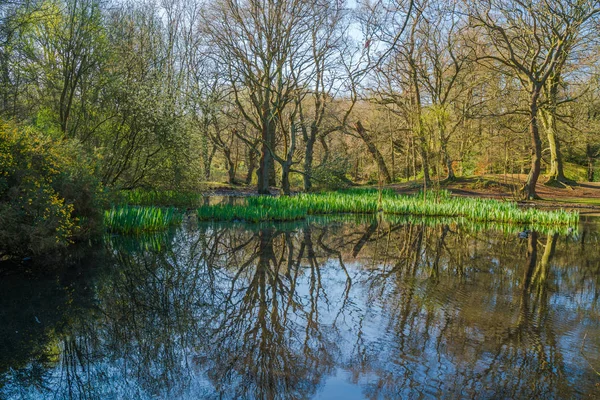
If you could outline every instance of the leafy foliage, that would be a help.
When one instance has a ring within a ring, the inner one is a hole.
[[[29,254],[38,254],[64,247],[75,239],[85,237],[99,227],[99,201],[100,185],[94,177],[92,164],[83,155],[77,142],[68,140],[55,142],[52,137],[35,130],[0,121],[0,226],[0,255],[18,256]]]
[[[114,200],[114,204],[125,205],[152,206],[193,207],[198,206],[202,203],[204,198],[201,193],[194,192],[167,190],[160,191],[154,190],[132,189],[134,190],[122,191],[116,193]]]

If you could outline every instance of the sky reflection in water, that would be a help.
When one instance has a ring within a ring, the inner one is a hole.
[[[584,225],[576,235],[537,234],[521,239],[514,233],[449,224],[364,221],[251,226],[240,224],[186,224],[173,232],[140,239],[107,237],[105,247],[84,256],[77,267],[66,268],[58,277],[34,281],[11,275],[0,283],[2,313],[0,371],[0,398],[341,398],[345,399],[426,397],[433,398],[568,398],[600,395],[600,335],[599,303],[600,263],[598,226]]]

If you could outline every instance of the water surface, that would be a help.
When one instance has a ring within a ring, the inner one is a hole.
[[[113,398],[226,399],[249,398],[283,399],[500,398],[600,398],[600,254],[598,250],[600,231],[595,223],[583,223],[579,230],[568,234],[545,232],[518,236],[516,228],[481,228],[444,221],[387,221],[352,218],[348,221],[311,221],[302,223],[253,225],[185,222],[182,226],[164,234],[141,238],[106,236],[104,245],[66,262],[64,268],[42,278],[11,274],[0,281],[0,398]]]

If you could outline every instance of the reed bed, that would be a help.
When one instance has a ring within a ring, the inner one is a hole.
[[[303,208],[293,207],[289,202],[289,208],[284,206],[287,202],[283,201],[276,206],[271,207],[267,205],[268,201],[265,201],[263,205],[245,206],[247,205],[222,205],[202,206],[197,210],[198,220],[234,221],[258,222],[265,221],[291,221],[303,219],[307,216],[307,210]]]
[[[198,217],[202,220],[240,220],[252,222],[296,220],[312,215],[353,213],[354,214],[373,214],[380,212],[390,215],[409,215],[435,217],[462,217],[473,221],[509,223],[513,224],[558,226],[577,226],[579,219],[579,213],[561,210],[547,211],[536,209],[521,209],[516,203],[512,202],[485,199],[452,197],[448,191],[429,192],[426,196],[419,194],[411,196],[401,196],[391,191],[361,190],[354,189],[353,191],[332,192],[315,194],[302,194],[290,197],[279,197],[261,196],[249,198],[246,205],[222,206],[205,206],[198,209]]]
[[[160,231],[165,229],[182,221],[182,214],[173,208],[149,207],[127,206],[118,206],[105,211],[104,218],[104,224],[108,231],[116,233],[127,234],[136,234]]]
[[[394,198],[384,198],[382,208],[385,213],[389,214],[443,217],[464,217],[474,221],[482,221],[508,223],[547,225],[560,225],[573,226],[578,224],[579,216],[578,212],[569,212],[561,210],[546,211],[532,208],[528,209],[521,209],[516,203],[485,199],[453,197],[437,202],[411,197],[398,196]]]
[[[422,224],[428,227],[433,227],[443,225],[449,225],[452,230],[461,229],[469,233],[478,233],[492,230],[501,232],[509,236],[525,233],[527,230],[536,232],[542,234],[554,234],[567,235],[575,232],[572,227],[563,224],[556,226],[535,224],[527,225],[523,225],[511,223],[488,221],[474,221],[464,217],[438,217],[424,216],[402,215],[388,215],[383,216],[383,219],[386,223],[395,225],[400,224],[412,224],[417,225]]]

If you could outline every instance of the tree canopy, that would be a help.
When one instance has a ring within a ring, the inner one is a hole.
[[[600,3],[596,0],[493,0],[479,1],[391,0],[356,2],[312,0],[229,0],[207,1],[14,0],[0,4],[0,116],[34,128],[58,140],[76,141],[81,152],[95,164],[94,173],[104,186],[127,189],[141,187],[194,190],[201,181],[255,184],[258,192],[324,189],[352,183],[421,180],[425,185],[466,175],[491,173],[523,174],[522,197],[536,198],[536,185],[543,174],[556,183],[596,178],[596,159],[600,150],[599,28]]]

